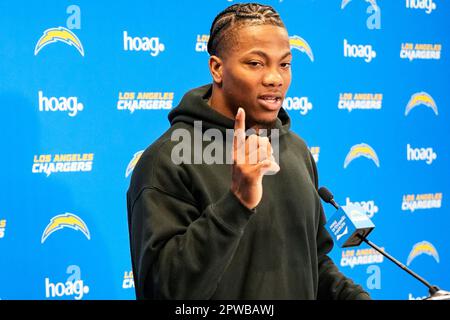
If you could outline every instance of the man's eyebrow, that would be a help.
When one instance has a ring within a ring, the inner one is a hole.
[[[292,52],[290,51],[286,52],[282,57],[281,60],[282,60],[290,56],[292,56]]]
[[[266,59],[269,59],[269,57],[264,51],[255,49],[248,52],[247,54],[255,54],[260,56]],[[289,56],[293,56],[292,55],[291,51],[287,51],[281,58],[280,60],[282,60]]]

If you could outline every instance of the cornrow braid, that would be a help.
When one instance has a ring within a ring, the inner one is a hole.
[[[228,34],[224,31],[230,30],[230,28],[240,25],[261,25],[268,24],[285,27],[279,15],[273,7],[256,3],[244,3],[242,4],[235,4],[228,7],[217,15],[214,20],[211,27],[209,40],[207,45],[208,53],[211,55],[217,55],[219,50],[219,45],[223,39]]]

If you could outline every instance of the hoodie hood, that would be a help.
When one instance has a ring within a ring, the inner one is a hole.
[[[168,116],[171,126],[179,122],[181,122],[194,125],[194,121],[202,121],[202,127],[205,129],[215,128],[225,132],[226,129],[234,129],[234,120],[227,117],[218,112],[209,106],[207,102],[212,92],[212,85],[209,84],[204,86],[197,88],[191,90],[185,94],[177,107],[170,112]],[[290,119],[286,111],[282,107],[279,112],[277,122],[276,120],[275,128],[279,129],[280,136],[288,132],[290,127]]]

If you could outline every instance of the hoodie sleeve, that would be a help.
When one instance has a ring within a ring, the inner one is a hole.
[[[356,284],[349,278],[342,274],[328,255],[332,249],[334,244],[332,239],[325,227],[326,220],[323,208],[319,198],[318,202],[319,210],[319,222],[317,236],[319,284],[318,285],[318,294],[317,298],[320,300],[370,300],[370,296],[360,285]],[[310,155],[311,163],[313,169],[315,188],[318,189],[318,176],[316,164],[311,154]]]
[[[155,299],[209,299],[214,293],[223,273],[233,256],[246,225],[251,216],[252,211],[243,206],[235,196],[229,190],[221,199],[205,208],[204,212],[199,212],[194,204],[156,188],[152,187],[144,189],[129,209],[131,213],[129,219],[131,250],[133,261],[136,294],[138,299],[148,298]]]

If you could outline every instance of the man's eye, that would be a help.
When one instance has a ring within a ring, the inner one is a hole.
[[[291,63],[282,63],[281,66],[283,68],[290,68],[291,67]]]
[[[262,63],[258,61],[251,61],[247,63],[249,64],[248,65],[252,66],[253,67],[257,67],[262,66]]]

